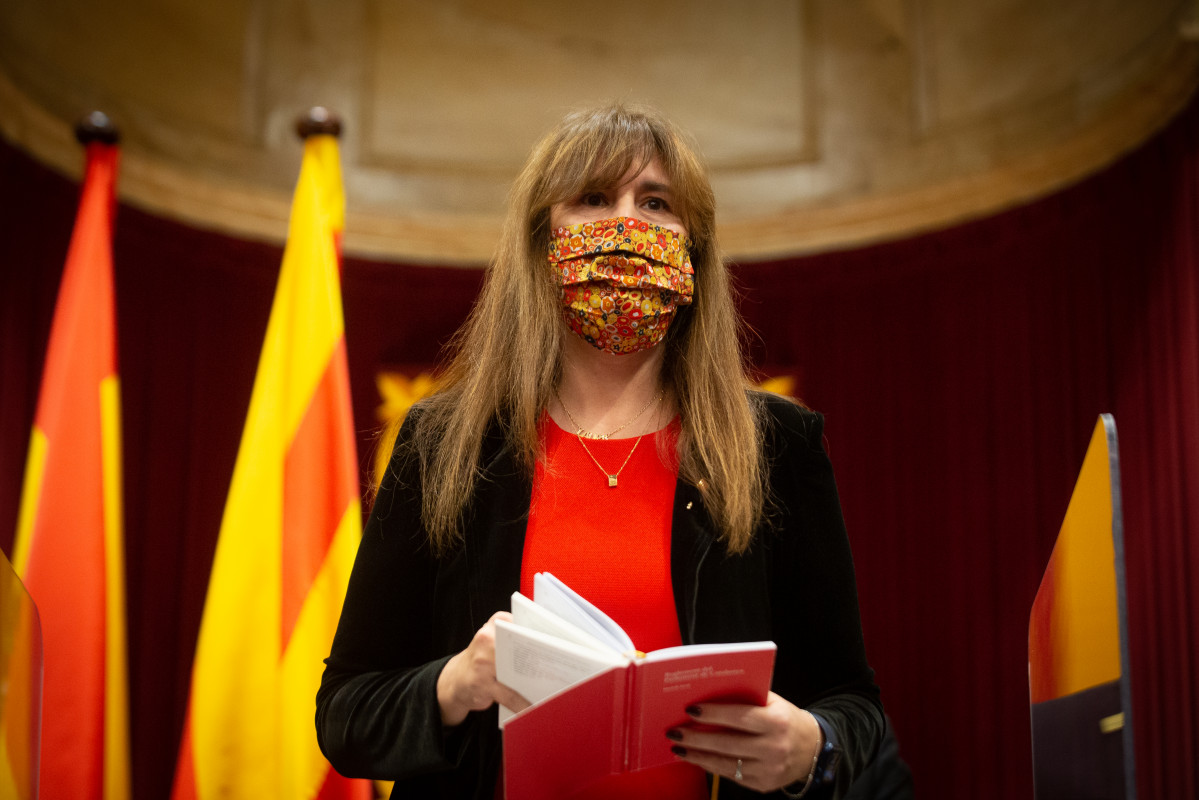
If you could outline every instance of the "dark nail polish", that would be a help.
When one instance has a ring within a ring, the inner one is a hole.
[[[685,757],[687,754],[687,750],[683,747],[676,745],[671,748],[672,753],[678,756]]]
[[[685,708],[685,713],[693,717],[700,717],[702,712],[700,706],[692,705]]]
[[[677,741],[682,741],[683,735],[681,731],[677,729],[670,729],[666,731],[666,737],[672,740]]]

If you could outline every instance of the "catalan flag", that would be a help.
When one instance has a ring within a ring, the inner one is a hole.
[[[282,800],[370,796],[369,783],[344,779],[331,769],[320,752],[315,735],[315,697],[361,534],[358,468],[353,430],[339,278],[339,242],[344,213],[337,140],[330,134],[308,136],[293,205],[287,244],[219,535],[192,672],[190,700],[173,790],[175,800],[244,798]]]
[[[23,487],[13,563],[39,609],[43,630],[45,659],[40,790],[45,798],[89,797],[116,800],[129,797],[128,721],[119,397],[116,357],[112,231],[119,150],[114,143],[92,142],[87,145],[87,163],[79,210],[69,248],[51,329]]]

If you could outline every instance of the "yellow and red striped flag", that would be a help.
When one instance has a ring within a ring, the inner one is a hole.
[[[340,286],[339,243],[344,214],[337,140],[330,134],[308,136],[293,204],[288,239],[216,549],[193,667],[189,705],[173,790],[174,800],[247,798],[281,800],[370,796],[370,783],[344,779],[330,768],[319,750],[315,733],[315,697],[361,534],[358,468],[352,421]]]
[[[40,784],[42,797],[89,797],[116,800],[129,797],[128,702],[121,474],[120,394],[117,375],[112,240],[118,149],[115,144],[94,141],[87,145],[87,163],[78,215],[70,243],[51,330],[25,474],[14,553],[15,566],[39,610],[43,629],[45,659]]]

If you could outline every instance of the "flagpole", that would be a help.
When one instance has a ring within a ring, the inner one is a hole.
[[[314,106],[299,116],[296,121],[295,128],[298,137],[303,140],[311,136],[325,134],[340,137],[342,130],[341,118],[323,106]]]
[[[295,131],[302,143],[315,136],[329,136],[336,140],[340,138],[343,129],[341,117],[323,106],[313,106],[296,118]],[[391,791],[387,782],[377,783],[359,780],[348,780],[338,776],[332,781],[327,780],[316,800],[369,800],[378,791],[380,796],[385,796]],[[340,169],[340,159],[336,155],[325,160],[324,166],[334,178],[324,188],[335,187],[339,196],[335,199],[326,197],[327,204],[340,210],[340,217],[333,223],[332,230],[339,271],[341,267],[341,229],[344,225],[344,199]],[[346,566],[352,563],[352,553],[343,553],[343,560],[349,556]],[[348,577],[348,572],[343,575],[343,582],[339,591],[344,594],[344,579]],[[345,358],[343,349],[341,358]]]
[[[131,795],[131,770],[128,668],[128,650],[124,524],[122,481],[121,435],[118,390],[115,383],[101,387],[105,406],[103,428],[103,471],[105,505],[105,557],[106,631],[103,772],[103,797],[107,800],[125,800]],[[121,138],[119,129],[106,113],[94,109],[82,117],[75,126],[76,139],[88,152],[90,161],[93,148],[117,148]],[[109,203],[116,203],[115,182]]]
[[[97,142],[107,145],[117,145],[120,140],[119,130],[107,115],[97,109],[83,116],[77,123],[74,130],[77,141],[85,147],[93,142]]]
[[[320,160],[324,163],[324,169],[329,170],[330,180],[325,183],[324,190],[334,189],[337,195],[324,198],[328,210],[338,209],[336,220],[331,220],[334,243],[340,276],[342,261],[342,229],[344,225],[344,215],[345,199],[340,167],[340,159],[336,145],[331,149],[322,147]],[[306,144],[311,137],[328,136],[334,141],[339,140],[343,128],[340,116],[323,106],[313,106],[298,116],[295,123],[295,131],[299,139]]]

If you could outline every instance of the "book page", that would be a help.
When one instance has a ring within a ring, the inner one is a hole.
[[[712,643],[684,645],[659,649],[646,654],[642,660],[649,662],[665,661],[697,656],[760,651],[773,651],[777,648],[773,642],[767,641],[759,642],[721,643]]]
[[[637,650],[628,635],[618,624],[592,604],[548,572],[539,572],[534,577],[534,600],[536,604],[543,606],[565,620],[574,624],[593,636],[607,643],[618,653],[631,653]]]
[[[496,624],[496,670],[497,680],[515,691],[534,704],[564,689],[613,666],[628,664],[628,659],[618,653],[594,649],[497,619]],[[500,707],[500,727],[513,715],[511,710]]]
[[[518,592],[514,592],[511,598],[511,611],[514,624],[566,640],[587,648],[607,653],[613,652],[611,646],[564,619],[543,606],[536,603]]]

